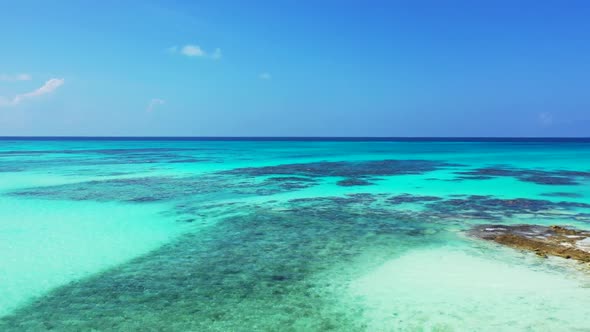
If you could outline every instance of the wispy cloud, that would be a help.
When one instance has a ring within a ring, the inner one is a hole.
[[[28,81],[32,79],[32,76],[29,74],[24,73],[21,73],[12,75],[8,74],[0,74],[0,81]]]
[[[192,44],[187,44],[180,47],[175,45],[166,49],[168,53],[176,54],[180,54],[189,57],[196,57],[209,58],[215,60],[219,60],[222,56],[222,52],[220,48],[216,48],[211,52],[206,51],[198,45]]]
[[[15,106],[29,99],[33,99],[53,92],[57,89],[64,84],[64,79],[52,78],[46,82],[43,86],[33,91],[21,94],[18,94],[11,99],[4,97],[0,97],[0,106]]]
[[[553,124],[554,120],[553,116],[551,113],[547,112],[543,112],[538,114],[538,121],[544,126],[550,126]]]
[[[211,58],[215,60],[217,60],[221,58],[222,57],[222,53],[220,48],[216,48],[212,54],[211,53]]]
[[[157,98],[154,98],[149,101],[146,111],[147,110],[148,112],[152,112],[157,106],[165,104],[165,100]]]
[[[259,78],[263,80],[270,80],[272,78],[271,74],[267,72],[262,72],[264,73],[259,74]]]

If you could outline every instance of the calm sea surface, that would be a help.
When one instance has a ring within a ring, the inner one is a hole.
[[[147,140],[37,139],[23,140],[0,138],[0,331],[327,331],[590,331],[590,267],[564,259],[544,258],[468,237],[464,231],[477,224],[515,224],[568,225],[590,230],[590,140],[474,140],[470,141],[400,140],[208,140],[175,139]]]

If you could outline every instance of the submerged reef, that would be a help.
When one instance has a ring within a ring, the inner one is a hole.
[[[387,195],[376,196],[383,201],[381,206],[391,206],[399,211],[400,215],[404,214],[416,218],[421,218],[430,222],[457,223],[471,222],[479,220],[486,221],[502,222],[515,217],[541,218],[547,220],[563,218],[573,218],[580,221],[590,222],[590,204],[575,202],[520,198],[510,199],[499,198],[489,195],[453,195],[447,198],[443,197],[403,194],[391,196]],[[414,205],[417,209],[402,209],[404,203]]]
[[[363,186],[372,185],[373,183],[363,179],[355,178],[351,178],[347,179],[341,180],[337,182],[337,185],[346,187],[355,186]]]
[[[203,152],[210,152],[206,149],[176,148],[131,148],[127,149],[83,149],[61,150],[15,151],[0,151],[0,169],[7,169],[13,172],[49,169],[63,171],[73,166],[78,168],[87,167],[99,173],[104,172],[104,166],[119,167],[125,168],[131,165],[138,166],[150,166],[161,167],[167,164],[186,163],[219,162],[221,159],[208,153],[203,156]],[[79,170],[75,170],[72,174],[79,175]],[[200,153],[200,157],[194,157],[195,153]],[[135,171],[142,171],[136,167]]]
[[[582,262],[590,262],[590,232],[559,226],[521,225],[479,225],[469,231],[469,235],[482,239],[491,241],[514,248],[533,252],[542,257],[553,256],[576,260]]]
[[[161,331],[306,330],[318,331],[367,330],[363,305],[353,301],[340,305],[350,281],[369,269],[400,256],[408,250],[446,243],[454,233],[447,231],[475,220],[492,220],[499,223],[517,214],[549,219],[566,217],[590,221],[590,217],[579,210],[590,209],[590,204],[527,199],[503,199],[492,196],[465,195],[449,197],[404,194],[362,193],[334,196],[307,197],[250,203],[234,194],[241,191],[251,194],[261,190],[295,190],[299,186],[314,185],[317,179],[303,175],[247,177],[236,182],[235,174],[184,178],[153,177],[137,179],[97,181],[93,190],[79,184],[37,188],[25,192],[37,197],[57,195],[61,198],[124,201],[139,205],[150,199],[175,200],[167,213],[192,230],[175,241],[120,266],[58,288],[0,319],[0,331],[17,331],[140,330],[146,326]],[[417,205],[419,209],[404,209],[405,205]]]
[[[590,204],[564,201],[557,202],[548,200],[520,198],[512,199],[502,199],[487,195],[471,195],[464,198],[456,198],[438,201],[427,204],[428,208],[441,212],[445,211],[459,213],[481,213],[483,217],[485,214],[488,218],[492,218],[498,213],[506,217],[511,217],[516,214],[533,214],[545,212],[549,210],[562,210],[572,208],[581,208],[590,209]]]
[[[395,205],[399,204],[410,203],[418,203],[436,201],[442,200],[442,198],[441,197],[433,196],[429,196],[413,195],[405,193],[400,195],[393,196],[387,199],[387,203],[388,202]]]
[[[188,197],[195,197],[211,194],[216,196],[231,195],[269,195],[308,188],[316,185],[321,177],[344,177],[336,184],[340,186],[365,186],[373,184],[370,180],[376,180],[373,176],[420,174],[456,165],[442,162],[423,160],[383,160],[381,161],[335,162],[320,162],[259,167],[241,168],[210,173],[199,176],[187,176],[183,177],[165,176],[139,177],[98,180],[52,186],[32,188],[14,192],[12,195],[54,199],[106,201],[147,202],[164,201]]]
[[[530,182],[543,185],[579,185],[581,180],[590,180],[590,171],[581,171],[559,170],[550,171],[542,170],[499,167],[486,167],[468,171],[463,171],[455,172],[455,174],[459,175],[458,180],[480,180],[491,179],[497,177],[511,177],[524,182]]]
[[[260,195],[268,195],[311,187],[316,184],[316,180],[300,177],[288,177],[259,179],[243,178],[233,176],[213,174],[209,175],[184,177],[162,176],[125,178],[83,182],[53,186],[37,187],[13,192],[12,195],[23,197],[32,197],[52,199],[133,202],[137,203],[146,202],[166,201],[191,197],[196,200],[207,198],[211,199],[231,195],[243,196]]]
[[[485,195],[463,195],[450,198],[431,196],[404,194],[398,195],[360,193],[341,196],[311,197],[291,200],[292,205],[291,209],[301,208],[302,213],[317,215],[327,212],[339,214],[344,212],[323,209],[324,205],[338,205],[354,207],[346,212],[361,215],[365,213],[403,220],[418,221],[435,224],[455,224],[460,225],[478,220],[485,221],[503,222],[517,217],[551,220],[558,220],[564,218],[573,219],[584,222],[590,222],[590,204],[574,202],[518,198],[514,199],[503,199]],[[406,209],[404,204],[409,204],[416,208]]]
[[[575,198],[582,198],[585,196],[583,195],[578,193],[568,192],[549,192],[547,193],[542,193],[541,196],[552,197],[556,197]]]
[[[227,171],[224,173],[233,174],[246,174],[252,176],[281,175],[290,174],[317,177],[327,177],[325,176],[356,178],[360,178],[368,176],[381,176],[411,174],[421,174],[443,168],[457,165],[444,162],[425,160],[377,160],[373,161],[344,161],[332,162],[328,161],[294,164],[288,164],[273,166],[239,168]]]
[[[328,161],[226,169],[214,167],[207,173],[193,173],[181,167],[184,172],[131,177],[126,168],[107,168],[110,175],[123,177],[12,190],[6,194],[23,198],[34,198],[138,204],[161,202],[163,216],[172,218],[189,230],[175,240],[143,256],[111,269],[57,288],[0,319],[0,331],[16,331],[141,330],[146,328],[164,331],[224,331],[243,330],[358,331],[367,329],[363,305],[353,301],[340,305],[349,283],[366,271],[399,256],[412,249],[444,244],[472,222],[484,222],[496,225],[515,218],[556,223],[568,218],[590,223],[590,204],[567,200],[561,189],[541,200],[523,197],[509,198],[487,195],[448,195],[410,194],[414,187],[402,187],[395,194],[382,190],[377,193],[358,192],[389,176],[420,175],[435,171],[456,172],[461,165],[429,160],[366,160],[362,161]],[[158,163],[197,162],[199,158],[176,151],[145,150],[137,153],[138,163]],[[479,174],[460,174],[469,178],[512,176],[532,182],[539,181],[539,175],[580,181],[586,178],[585,172],[552,174],[484,171]],[[315,187],[327,182],[337,185],[332,196],[318,196]],[[130,163],[135,158],[117,150],[97,152]],[[571,242],[577,234],[564,234],[571,246],[583,246],[584,242]],[[578,252],[571,252],[565,256],[578,257]],[[548,248],[541,247],[545,254],[551,254]],[[583,247],[572,247],[567,250],[583,250]],[[297,192],[293,195],[271,195]]]
[[[206,204],[219,200],[230,199],[234,201],[249,197],[270,196],[279,193],[291,192],[319,185],[321,178],[308,173],[292,175],[270,174],[257,168],[251,168],[244,175],[236,170],[196,176],[180,177],[166,176],[140,177],[90,181],[52,186],[38,187],[13,191],[11,196],[69,200],[114,201],[136,203],[145,203],[167,201],[181,202],[184,210],[199,210]],[[590,221],[590,204],[572,201],[520,198],[508,199],[487,195],[455,195],[443,197],[425,195],[399,194],[395,195],[360,193],[351,195],[319,197],[307,197],[293,200],[292,203],[314,203],[314,213],[322,210],[321,204],[361,204],[363,209],[386,210],[400,218],[407,216],[413,218],[417,217],[434,222],[454,220],[491,220],[499,222],[517,215],[531,215],[548,219],[563,217],[574,218],[581,221]],[[363,186],[371,183],[357,173],[357,177],[339,181],[338,186]],[[419,209],[404,209],[406,204],[414,205]],[[249,172],[261,172],[261,176],[251,176]],[[550,196],[569,197],[559,193]]]
[[[239,216],[225,218],[213,226],[181,236],[178,240],[135,260],[95,276],[66,285],[0,319],[0,331],[136,330],[147,327],[161,331],[177,331],[294,330],[364,330],[362,306],[337,305],[349,279],[354,279],[359,267],[355,260],[370,252],[372,264],[379,264],[399,255],[407,249],[437,242],[440,226],[417,222],[401,221],[383,211],[368,210],[359,215],[355,210],[368,202],[355,197],[347,201],[293,202],[274,208],[246,207]],[[314,207],[323,212],[317,213],[304,213]]]
[[[501,246],[529,251],[543,257],[556,256],[589,263],[590,232],[579,230],[590,224],[590,169],[586,166],[590,156],[587,143],[575,145],[431,142],[396,143],[214,142],[84,142],[12,142],[0,151],[0,174],[5,183],[0,194],[9,203],[4,205],[8,243],[22,239],[35,219],[14,223],[11,211],[20,206],[40,207],[34,217],[47,223],[35,223],[31,239],[47,250],[47,266],[16,261],[14,266],[26,272],[54,273],[52,259],[69,265],[76,257],[65,241],[72,240],[72,247],[92,241],[114,254],[118,253],[101,240],[116,232],[130,251],[141,239],[122,214],[110,216],[108,225],[98,217],[93,225],[105,233],[69,231],[68,224],[54,222],[63,209],[44,213],[55,206],[64,207],[78,223],[77,207],[98,213],[112,205],[124,210],[149,210],[149,222],[157,223],[152,232],[172,232],[166,243],[156,241],[150,251],[107,268],[89,266],[87,276],[75,280],[66,275],[63,284],[35,298],[22,297],[0,319],[0,331],[368,331],[479,330],[484,320],[490,330],[515,329],[527,330],[559,326],[583,327],[588,313],[585,292],[579,292],[578,280],[567,280],[565,292],[559,283],[563,276],[553,270],[557,265],[565,271],[586,270],[559,260],[542,260]],[[23,288],[46,281],[41,273],[30,280],[11,275]],[[523,273],[530,270],[549,272],[552,278]],[[579,229],[537,226],[571,224]],[[502,281],[504,293],[489,284]],[[540,157],[532,168],[530,158]],[[58,233],[54,238],[45,225]],[[556,286],[550,289],[538,290],[546,285]],[[524,292],[518,287],[531,284]]]

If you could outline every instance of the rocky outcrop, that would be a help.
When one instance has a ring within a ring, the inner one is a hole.
[[[542,257],[546,257],[550,255],[577,260],[583,262],[590,262],[590,232],[561,226],[519,225],[481,225],[475,227],[469,231],[469,234],[478,238],[491,241],[514,248],[533,252]]]

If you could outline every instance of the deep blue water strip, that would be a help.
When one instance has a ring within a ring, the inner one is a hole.
[[[590,137],[482,137],[129,137],[125,136],[119,137],[94,136],[0,136],[0,141],[287,141],[310,142],[316,141],[339,142],[536,142],[557,143],[561,142],[584,143],[590,143]]]

